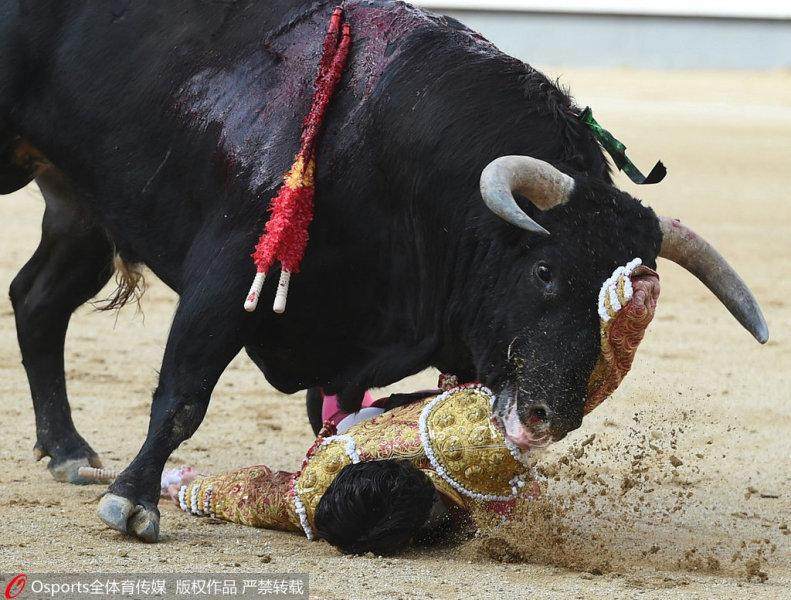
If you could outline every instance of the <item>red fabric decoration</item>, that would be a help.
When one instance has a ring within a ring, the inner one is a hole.
[[[582,414],[588,414],[615,391],[630,369],[637,349],[644,336],[646,329],[654,317],[660,290],[659,278],[656,272],[646,266],[638,266],[632,274],[631,279],[634,293],[631,299],[617,314],[614,318],[601,326],[601,347],[599,359],[589,379],[587,397]]]
[[[323,45],[323,52],[315,83],[315,91],[311,108],[303,124],[300,149],[291,168],[284,178],[284,183],[270,205],[270,217],[252,255],[258,273],[267,273],[276,260],[280,261],[283,270],[292,273],[298,273],[308,240],[308,229],[313,217],[313,202],[315,191],[314,176],[317,142],[327,107],[340,80],[347,61],[351,43],[351,29],[348,23],[342,23],[343,10],[339,7],[334,10]]]

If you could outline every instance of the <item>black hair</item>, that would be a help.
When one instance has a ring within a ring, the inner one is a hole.
[[[393,554],[403,549],[420,531],[428,519],[436,494],[434,486],[426,475],[406,460],[383,460],[347,465],[338,475],[321,498],[316,511],[315,520],[318,535],[347,554],[359,554],[371,552],[377,555]]]

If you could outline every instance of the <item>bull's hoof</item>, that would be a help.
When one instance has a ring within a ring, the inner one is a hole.
[[[111,528],[127,534],[127,523],[134,509],[133,503],[129,500],[120,496],[108,493],[101,498],[99,504],[97,511],[98,515],[103,522]]]
[[[93,450],[76,432],[73,436],[62,436],[58,442],[45,442],[40,437],[33,450],[33,458],[38,461],[45,457],[50,456],[50,461],[47,468],[54,479],[59,482],[83,485],[92,482],[78,475],[80,467],[92,467],[101,468],[102,464],[98,456]]]
[[[129,527],[132,533],[139,539],[148,543],[153,543],[158,542],[160,525],[160,515],[155,511],[146,509],[139,505],[129,522]]]
[[[53,478],[59,482],[83,485],[95,482],[80,476],[78,471],[82,467],[92,467],[101,468],[102,464],[97,455],[92,457],[66,460],[56,463],[54,459],[50,461],[48,468]]]
[[[135,505],[131,500],[115,494],[108,493],[100,499],[97,512],[99,517],[107,526],[118,531],[132,535],[145,542],[152,543],[157,541],[159,536],[159,515],[156,510],[148,509],[141,505]]]

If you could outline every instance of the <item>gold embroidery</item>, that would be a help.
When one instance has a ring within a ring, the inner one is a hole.
[[[318,447],[314,455],[308,460],[301,473],[295,481],[294,490],[304,505],[310,525],[315,531],[315,513],[321,498],[340,470],[353,462],[346,452],[346,444],[344,440],[339,439]]]
[[[445,469],[447,476],[471,492],[485,495],[508,496],[512,494],[512,480],[518,475],[525,474],[526,468],[511,455],[500,432],[490,422],[490,399],[488,395],[474,388],[460,390],[434,405],[426,418],[428,433],[428,442],[438,463]]]
[[[420,435],[420,418],[427,406],[436,399],[429,398],[388,412],[355,425],[344,434],[322,445],[320,440],[298,474],[275,473],[265,467],[252,467],[201,480],[200,502],[204,502],[204,490],[213,487],[212,508],[218,518],[259,527],[301,530],[300,520],[290,488],[293,480],[293,489],[304,507],[308,523],[315,532],[315,514],[321,498],[341,470],[353,462],[350,455],[356,452],[361,461],[396,459],[405,459],[426,473],[440,493],[458,506],[467,508],[483,500],[464,494],[510,496],[512,492],[511,479],[527,472],[526,468],[515,460],[506,447],[501,433],[490,425],[490,397],[479,390],[465,388],[452,393],[432,406],[426,417],[432,452],[450,478],[466,491],[461,492],[434,470],[426,454]]]

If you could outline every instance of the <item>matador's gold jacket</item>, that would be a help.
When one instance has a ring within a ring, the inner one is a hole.
[[[321,497],[343,467],[356,462],[389,459],[407,459],[428,476],[446,501],[466,511],[476,506],[502,513],[516,497],[528,477],[528,469],[521,451],[507,440],[491,421],[491,407],[494,397],[488,389],[479,385],[457,387],[440,395],[397,408],[352,426],[342,435],[319,436],[308,452],[299,471],[295,473],[275,472],[264,466],[251,467],[220,475],[201,478],[181,488],[179,502],[182,509],[197,515],[207,514],[225,520],[257,527],[301,531],[311,539],[315,530],[314,516]]]
[[[324,431],[310,447],[298,472],[274,472],[265,466],[254,466],[219,475],[199,478],[178,492],[181,509],[196,515],[210,515],[224,520],[264,528],[301,531],[311,540],[315,529],[315,515],[320,499],[338,473],[347,465],[363,461],[405,459],[427,474],[447,503],[472,514],[484,514],[488,510],[504,516],[530,476],[525,458],[517,447],[509,442],[492,422],[491,407],[494,397],[487,388],[477,384],[454,388],[437,396],[403,406],[352,426],[341,436]],[[601,322],[601,354],[589,382],[585,413],[589,412],[615,390],[631,366],[636,349],[653,317],[659,292],[658,275],[635,260],[623,267],[619,267],[603,285],[598,306]]]

